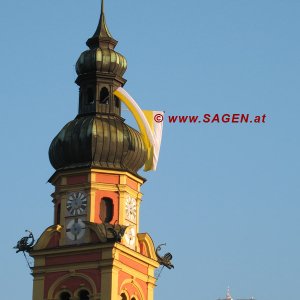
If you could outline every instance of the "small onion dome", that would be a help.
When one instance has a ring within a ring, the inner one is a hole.
[[[120,54],[112,49],[106,48],[103,49],[99,48],[94,49],[90,49],[82,53],[77,61],[76,66],[76,71],[79,76],[86,73],[94,72],[109,73],[115,74],[121,77],[125,73],[127,66],[127,62],[124,56]]]
[[[64,126],[63,128],[53,140],[49,149],[49,158],[52,165],[56,170],[61,170],[82,167],[94,167],[105,168],[129,171],[135,173],[144,165],[147,156],[140,133],[123,122],[123,118],[107,115],[90,115],[92,116],[78,117]]]

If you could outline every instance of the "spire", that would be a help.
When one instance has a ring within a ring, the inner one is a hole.
[[[230,294],[230,289],[228,286],[226,296],[226,300],[233,300]]]
[[[104,11],[104,0],[101,0],[101,12],[99,22],[96,30],[93,36],[92,37],[88,39],[86,43],[89,48],[108,48],[112,49],[116,46],[117,42],[112,36],[109,31],[108,26],[107,27]]]
[[[103,37],[107,38],[108,37],[112,37],[110,33],[106,24],[105,16],[104,11],[104,0],[102,0],[101,3],[101,11],[99,23],[95,33],[94,36],[94,37],[97,36],[104,38]]]

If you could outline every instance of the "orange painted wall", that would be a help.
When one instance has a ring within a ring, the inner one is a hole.
[[[120,254],[119,256],[119,260],[126,265],[144,274],[148,274],[148,267],[141,264]]]
[[[74,264],[82,262],[90,262],[97,261],[101,260],[101,252],[89,252],[91,253],[86,253],[73,255],[65,256],[60,256],[46,257],[45,260],[45,265],[48,266],[58,265],[65,264]]]
[[[143,297],[144,295],[144,299],[145,299],[149,298],[146,296],[148,295],[147,291],[148,287],[147,283],[137,278],[136,280],[135,278],[135,280],[141,288],[144,294]]]
[[[127,176],[126,182],[128,186],[135,190],[138,190],[138,183],[130,178],[128,177]]]
[[[126,290],[130,297],[131,298],[135,293],[135,295],[139,295],[140,293],[139,291],[134,284],[134,282],[132,285],[131,279],[132,281],[132,276],[123,271],[119,271],[118,282],[119,280],[118,290],[119,288],[119,293],[120,295],[123,290]],[[143,299],[147,300],[148,293],[147,292],[147,283],[137,279],[135,279],[135,281],[140,288],[143,294]],[[123,282],[127,280],[129,280],[131,281],[124,284],[125,283]]]
[[[96,182],[99,183],[117,184],[119,184],[119,175],[107,174],[100,173],[96,173]]]
[[[99,224],[103,222],[100,219],[100,203],[102,198],[107,197],[112,199],[114,207],[114,212],[112,221],[109,223],[114,224],[119,218],[119,197],[118,193],[109,191],[102,191],[98,190],[100,191],[96,191],[95,198],[95,223],[97,223]]]

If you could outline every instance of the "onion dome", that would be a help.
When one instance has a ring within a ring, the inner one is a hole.
[[[91,49],[86,51],[81,54],[76,64],[76,73],[79,75],[91,72],[111,73],[122,77],[125,72],[127,67],[127,63],[125,57],[112,49],[107,48],[103,49],[99,48],[94,48],[96,49]]]
[[[79,58],[76,64],[76,71],[78,75],[96,71],[104,73],[110,73],[114,74],[118,76],[122,76],[125,72],[127,67],[127,63],[125,57],[119,53],[114,50],[115,46],[117,45],[117,41],[112,37],[107,27],[104,12],[104,4],[102,0],[100,20],[98,26],[93,36],[87,40],[86,44],[90,49],[82,53]]]
[[[129,171],[135,173],[143,166],[146,160],[146,153],[140,133],[123,122],[122,118],[115,117],[107,115],[97,116],[93,116],[79,117],[66,124],[63,128],[53,140],[49,149],[49,156],[52,166],[57,170],[62,170],[80,167],[96,167],[121,170]]]

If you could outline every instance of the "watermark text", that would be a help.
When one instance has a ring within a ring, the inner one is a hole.
[[[219,113],[213,114],[209,114],[208,113],[201,115],[173,115],[163,116],[162,114],[158,114],[154,115],[154,121],[158,123],[165,121],[169,123],[177,124],[196,124],[201,123],[205,124],[224,123],[240,124],[247,123],[253,123],[257,124],[266,123],[267,115],[265,114],[255,115],[235,113],[231,114],[230,113],[220,114]]]

